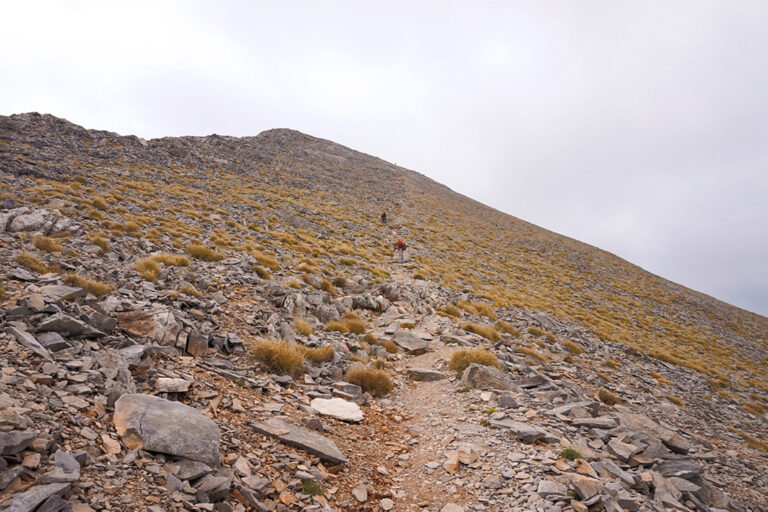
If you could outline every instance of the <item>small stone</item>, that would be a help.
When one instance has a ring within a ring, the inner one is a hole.
[[[393,509],[395,505],[394,501],[388,498],[383,498],[379,503],[379,504],[383,511],[388,511]]]
[[[368,494],[366,486],[362,485],[358,485],[351,490],[351,493],[358,502],[363,503],[368,500]]]
[[[442,512],[464,512],[464,508],[454,503],[448,503],[439,511]]]
[[[102,434],[101,437],[105,453],[114,454],[120,454],[122,450],[120,443],[106,434]]]
[[[190,388],[191,382],[180,378],[158,378],[156,382],[156,392],[179,393],[187,392]]]

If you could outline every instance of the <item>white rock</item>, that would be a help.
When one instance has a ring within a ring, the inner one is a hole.
[[[363,413],[358,405],[352,402],[339,398],[326,399],[320,398],[314,398],[310,404],[311,408],[321,414],[333,417],[342,421],[355,422],[360,422],[363,418]]]
[[[178,378],[158,378],[156,382],[156,390],[159,392],[188,392],[191,382],[184,379]]]

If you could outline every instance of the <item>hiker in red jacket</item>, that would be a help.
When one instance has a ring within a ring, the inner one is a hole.
[[[398,251],[399,255],[399,262],[402,263],[403,261],[403,257],[404,251],[406,247],[404,243],[400,240],[398,240],[396,246],[396,250]]]

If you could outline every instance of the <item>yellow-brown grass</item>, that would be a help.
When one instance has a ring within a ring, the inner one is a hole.
[[[352,368],[345,374],[345,381],[358,385],[365,391],[370,393],[374,396],[381,397],[388,395],[393,390],[393,384],[391,379],[387,372],[381,369],[361,368],[356,366]]]
[[[86,292],[98,297],[105,295],[115,289],[114,285],[95,280],[88,279],[75,273],[70,273],[64,276],[63,281],[67,284],[84,289]]]
[[[511,324],[502,320],[498,320],[495,325],[496,329],[504,333],[509,334],[513,336],[519,336],[520,334],[519,330],[517,329]]]
[[[768,442],[753,437],[749,434],[743,431],[737,429],[733,427],[729,427],[729,430],[737,434],[743,438],[749,447],[764,453],[768,453]]]
[[[304,356],[302,351],[298,345],[279,341],[269,340],[261,340],[250,343],[249,347],[250,355],[256,360],[263,364],[270,372],[282,375],[289,375],[298,376],[303,371],[304,365]]]
[[[142,278],[148,281],[154,281],[158,277],[161,272],[161,269],[157,262],[156,262],[151,258],[145,258],[138,261],[134,266],[134,270],[136,270]]]
[[[461,349],[453,352],[449,364],[449,368],[459,374],[465,370],[471,364],[477,364],[485,366],[494,366],[500,369],[502,368],[501,364],[496,356],[491,352],[485,349],[479,348],[472,348],[468,349]]]
[[[37,273],[42,274],[49,272],[52,268],[34,255],[28,252],[24,252],[17,255],[14,259],[15,262]]]
[[[101,249],[101,253],[106,253],[109,249],[109,243],[104,238],[99,235],[92,235],[88,237],[90,243],[97,246]]]
[[[461,314],[460,310],[456,306],[450,305],[440,307],[436,308],[436,313],[439,315],[451,318],[460,318]]]
[[[151,257],[153,261],[169,266],[186,267],[190,265],[190,261],[188,257],[181,255],[164,253],[162,254],[157,254]]]
[[[608,390],[604,388],[600,388],[598,391],[598,399],[607,405],[614,405],[622,403],[622,401],[620,397]]]
[[[683,399],[678,396],[670,394],[667,394],[666,397],[668,400],[676,405],[681,406],[684,404]]]
[[[315,331],[310,324],[306,321],[300,318],[296,318],[294,323],[298,332],[303,335],[307,336],[313,333]]]
[[[477,334],[484,337],[489,340],[496,342],[500,339],[500,336],[494,327],[473,323],[466,323],[461,326],[465,331]]]
[[[541,353],[530,347],[522,346],[517,349],[519,352],[544,362],[550,359],[547,355]]]
[[[334,355],[334,348],[330,345],[317,348],[311,348],[303,346],[299,346],[305,358],[310,361],[317,363],[333,361]]]
[[[63,250],[63,248],[55,239],[42,235],[37,235],[34,240],[34,246],[38,249],[43,250],[47,252],[59,252]]]
[[[193,257],[198,260],[208,262],[212,262],[219,261],[225,258],[225,255],[222,254],[200,244],[190,244],[186,246],[186,251]]]
[[[198,297],[196,298],[201,298],[205,295],[196,288],[190,284],[184,284],[179,288],[179,292],[184,293],[188,295]]]
[[[567,340],[562,343],[563,347],[567,350],[572,354],[577,355],[581,354],[584,352],[583,348],[579,345],[569,340]]]
[[[251,270],[255,272],[261,279],[270,279],[271,275],[270,274],[266,269],[259,265],[255,264],[251,266]]]

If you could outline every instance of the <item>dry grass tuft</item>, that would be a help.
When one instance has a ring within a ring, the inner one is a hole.
[[[84,289],[86,292],[98,297],[105,295],[113,291],[116,288],[111,284],[106,283],[96,280],[88,279],[75,273],[70,273],[64,276],[63,281],[68,285]]]
[[[190,284],[184,284],[179,288],[179,292],[192,296],[199,298],[203,298],[204,294],[196,288]]]
[[[358,385],[365,391],[370,393],[374,396],[381,397],[388,395],[393,390],[393,383],[388,373],[384,370],[367,368],[353,367],[345,374],[345,381]]]
[[[341,321],[331,321],[326,324],[325,329],[327,331],[336,331],[344,333],[364,334],[367,329],[365,323],[357,317],[354,313],[348,312],[345,316],[345,320]]]
[[[257,274],[261,279],[270,279],[271,277],[270,273],[264,268],[259,265],[254,264],[251,268],[251,270]]]
[[[494,366],[500,369],[502,368],[501,364],[496,356],[491,352],[485,349],[479,348],[473,348],[469,349],[461,349],[454,352],[449,363],[449,368],[459,374],[465,370],[471,364],[477,364],[485,366]]]
[[[666,397],[669,401],[678,406],[682,406],[684,402],[683,401],[680,397],[675,395],[667,394]]]
[[[530,347],[522,346],[517,349],[519,352],[539,360],[545,362],[549,360],[548,356],[537,351]]]
[[[34,240],[34,246],[38,249],[43,250],[47,252],[59,252],[63,250],[63,248],[55,239],[45,236],[41,235],[37,235]]]
[[[277,374],[298,376],[303,371],[304,365],[304,354],[298,345],[284,342],[269,340],[260,340],[249,344],[250,355],[255,359],[267,367],[269,371]]]
[[[457,319],[461,316],[461,312],[456,306],[450,305],[440,307],[436,308],[436,313],[441,316]]]
[[[614,405],[622,403],[622,401],[620,397],[612,392],[604,388],[600,388],[598,391],[598,399],[607,405]]]
[[[332,361],[334,357],[334,348],[330,345],[317,348],[311,348],[302,346],[298,346],[307,360],[317,363],[328,362]]]
[[[562,343],[563,347],[567,350],[572,354],[577,355],[581,354],[585,351],[581,346],[569,340],[567,340]]]
[[[161,263],[168,266],[187,267],[190,265],[190,260],[186,256],[173,254],[164,253],[152,256],[152,260],[158,263]]]
[[[101,253],[106,253],[109,249],[109,243],[102,237],[98,235],[92,235],[88,237],[88,241],[92,244],[97,246],[101,249]]]
[[[519,330],[517,329],[511,324],[502,320],[498,320],[495,325],[496,329],[504,333],[509,334],[513,336],[519,336],[520,334]]]
[[[494,327],[473,323],[466,323],[461,326],[465,331],[477,334],[484,337],[489,340],[495,342],[500,340],[500,336]]]
[[[299,333],[303,335],[308,336],[314,332],[314,330],[310,324],[306,321],[300,318],[296,318],[294,324],[295,322],[296,329]]]
[[[219,261],[225,258],[225,255],[222,254],[202,245],[198,244],[190,244],[186,246],[186,251],[193,257],[198,260],[208,262],[212,262]]]
[[[750,448],[760,451],[764,453],[768,453],[768,442],[753,437],[747,433],[743,431],[737,429],[733,427],[729,427],[728,429],[742,437]]]
[[[51,267],[34,255],[28,252],[24,252],[17,255],[14,259],[16,263],[25,267],[39,274],[44,274],[50,271]]]
[[[138,261],[134,266],[134,270],[138,271],[140,276],[144,279],[148,281],[153,281],[160,275],[161,269],[157,262],[156,262],[151,258],[145,258]]]

